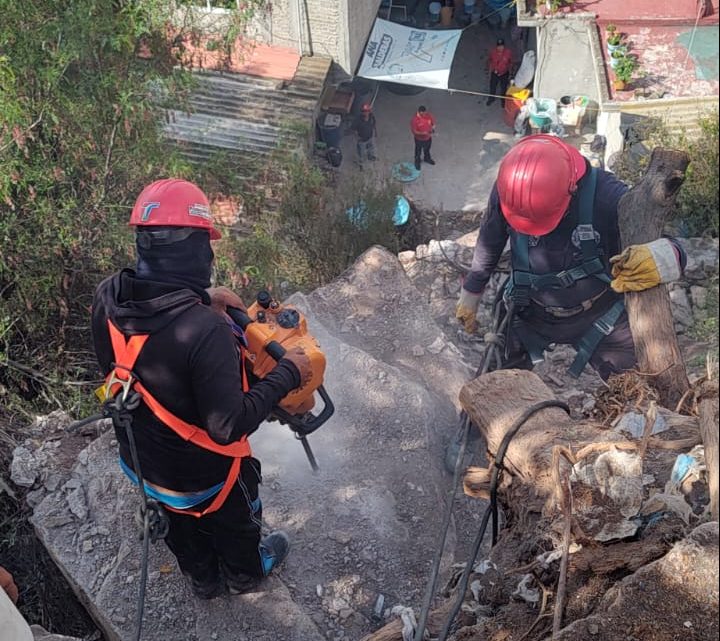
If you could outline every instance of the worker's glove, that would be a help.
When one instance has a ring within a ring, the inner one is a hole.
[[[670,240],[663,238],[649,243],[629,246],[619,255],[611,258],[613,279],[611,283],[612,289],[619,293],[632,292],[637,292],[652,288],[662,283],[667,283],[678,279],[681,274],[680,258],[676,249]]]
[[[481,293],[472,293],[462,288],[459,300],[456,309],[455,318],[460,321],[464,329],[468,333],[473,333],[477,328],[477,321],[476,317],[481,297]]]
[[[226,314],[226,307],[234,307],[246,311],[246,307],[241,298],[231,290],[224,286],[219,287],[209,288],[206,291],[210,298],[212,309],[221,314]]]
[[[294,347],[287,350],[283,358],[293,362],[299,373],[301,382],[298,388],[301,388],[308,383],[309,383],[312,378],[312,370],[310,360],[303,348],[299,347]]]

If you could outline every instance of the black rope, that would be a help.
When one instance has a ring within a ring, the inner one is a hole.
[[[448,493],[440,541],[435,554],[429,582],[426,589],[418,623],[413,641],[422,641],[431,604],[434,595],[438,577],[440,565],[444,549],[456,492],[459,483],[461,464],[465,454],[465,450],[471,424],[469,416],[463,411],[460,418],[463,431],[459,452],[455,464],[453,479]]]
[[[493,520],[493,534],[492,545],[496,545],[497,539],[498,520],[497,503],[497,485],[500,472],[503,468],[503,460],[508,447],[512,439],[528,419],[541,410],[552,407],[561,408],[569,414],[570,410],[567,403],[554,399],[539,402],[527,408],[514,422],[503,438],[497,452],[491,476],[490,487],[490,505],[486,508],[481,525],[474,543],[471,555],[466,564],[460,581],[457,598],[441,632],[438,641],[446,641],[448,635],[462,604],[473,567],[486,532],[488,522],[491,516]]]
[[[140,514],[142,535],[141,571],[138,594],[136,604],[136,626],[133,641],[141,641],[145,599],[148,574],[149,543],[165,538],[169,529],[169,521],[165,512],[160,504],[148,498],[132,427],[133,418],[131,412],[138,407],[142,399],[140,394],[127,388],[113,399],[106,401],[103,412],[112,417],[114,426],[119,429],[124,429],[129,444],[134,471],[137,479],[142,502],[140,506]]]
[[[436,550],[429,580],[424,597],[417,628],[415,632],[414,641],[422,641],[424,634],[431,604],[436,588],[440,565],[444,549],[455,497],[460,479],[460,471],[464,457],[471,427],[470,416],[463,410],[459,418],[459,428],[462,432],[458,454],[455,463],[452,482],[448,492],[439,544]],[[497,369],[501,369],[502,361],[502,344],[497,342],[489,345],[484,355],[482,363],[475,373],[475,378],[488,372],[494,357],[496,361]],[[512,314],[512,308],[508,309],[504,318],[500,319],[503,304],[502,295],[503,287],[501,287],[495,301],[494,310],[493,333],[501,336]]]

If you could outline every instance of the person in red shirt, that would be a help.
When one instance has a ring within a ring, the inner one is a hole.
[[[413,134],[415,142],[415,168],[421,170],[421,159],[432,166],[436,164],[430,155],[430,151],[432,143],[432,135],[435,131],[435,127],[436,121],[432,114],[427,110],[425,106],[419,106],[416,114],[411,121],[411,130]]]
[[[501,38],[496,41],[496,47],[490,52],[488,63],[490,75],[489,90],[489,96],[485,104],[490,106],[494,101],[496,96],[504,96],[509,83],[509,76],[512,65],[512,52],[505,47],[504,39]]]

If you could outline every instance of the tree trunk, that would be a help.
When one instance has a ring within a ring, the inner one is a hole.
[[[702,386],[699,396],[700,429],[704,446],[705,462],[708,471],[711,513],[713,520],[718,520],[718,473],[719,459],[718,446],[719,426],[718,381],[709,381]]]
[[[522,505],[522,509],[541,512],[553,498],[555,489],[551,469],[553,446],[572,444],[578,447],[595,442],[624,440],[619,434],[588,423],[576,423],[560,408],[550,407],[540,411],[529,418],[510,442],[502,466],[520,482],[509,484],[507,478],[503,478],[503,493],[507,504]],[[495,456],[504,436],[518,417],[534,404],[555,398],[554,394],[536,374],[522,370],[500,370],[478,377],[464,386],[460,393],[460,403],[484,437],[490,456]],[[479,481],[477,489],[481,491],[482,478],[471,473],[467,481]]]
[[[660,286],[641,292],[625,294],[625,301],[640,371],[654,374],[650,381],[657,390],[662,404],[672,409],[690,386],[674,328],[669,297],[666,286]],[[661,237],[667,217],[674,205],[677,193],[684,180],[690,158],[683,152],[658,148],[653,151],[647,172],[634,188],[621,199],[619,206],[619,224],[623,247],[651,242]]]

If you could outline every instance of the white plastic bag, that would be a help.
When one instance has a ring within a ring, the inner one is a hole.
[[[532,81],[534,77],[536,62],[536,55],[534,51],[530,50],[523,55],[521,64],[511,84],[519,88],[526,88]]]

